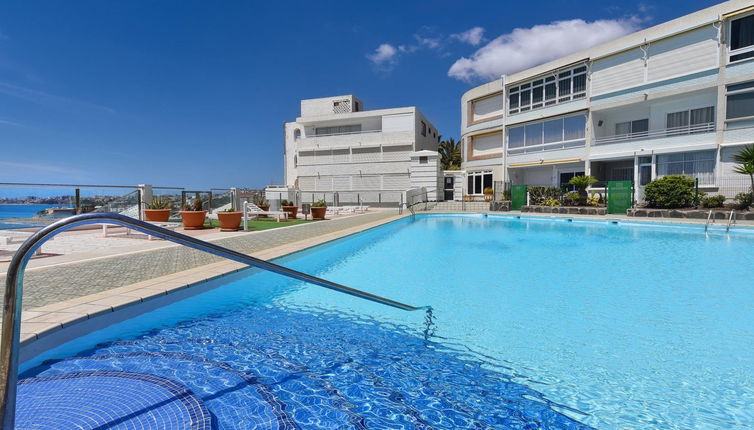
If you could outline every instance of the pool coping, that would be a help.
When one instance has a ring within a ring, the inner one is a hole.
[[[202,287],[212,280],[250,267],[244,264],[228,260],[209,264],[101,292],[26,310],[22,314],[20,343],[23,350],[36,350],[32,356],[70,339],[37,348],[31,346],[41,340],[47,340],[51,335],[70,328],[83,325],[88,321],[127,309],[135,310],[138,305],[153,302],[158,303],[157,299],[181,292],[185,295],[199,294]],[[254,257],[268,260],[282,257],[384,225],[411,216],[410,212],[391,216],[375,221],[252,253]],[[607,223],[613,221],[624,222],[628,224],[666,224],[671,223],[694,224],[703,224],[704,220],[685,219],[681,221],[677,219],[647,219],[637,220],[632,217],[597,217],[584,215],[546,214],[521,214],[514,212],[502,212],[492,214],[501,217],[542,219],[543,218],[580,219]],[[490,212],[427,211],[419,214],[451,215],[449,214],[488,216]],[[95,327],[90,324],[89,331],[105,326]],[[740,227],[752,227],[754,223],[747,224]]]
[[[89,326],[86,332],[102,328],[114,322],[97,327],[92,324],[92,320],[117,313],[129,309],[133,311],[142,304],[155,303],[161,298],[179,293],[192,295],[190,290],[200,290],[211,281],[223,276],[248,268],[246,264],[227,260],[197,267],[101,292],[22,311],[20,339],[22,362],[72,338],[68,336],[62,336],[60,332],[78,327]],[[249,255],[266,260],[275,259],[365,231],[411,216],[410,212],[391,216],[375,221],[267,249]],[[62,341],[50,341],[52,337],[60,337]],[[48,344],[43,346],[37,343]]]

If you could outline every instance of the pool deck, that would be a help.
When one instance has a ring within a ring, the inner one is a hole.
[[[164,241],[142,242],[137,250],[128,247],[103,249],[35,260],[31,261],[25,275],[24,307],[21,330],[22,344],[27,344],[47,335],[92,318],[183,290],[246,267],[246,265]],[[256,232],[240,232],[230,236],[220,233],[207,234],[201,238],[262,259],[273,259],[385,224],[410,215],[406,212],[399,216],[395,210],[389,210]],[[706,220],[641,218],[622,216],[601,216],[523,213],[512,211],[499,214],[538,218],[568,218],[601,221],[613,220],[639,222],[704,224]],[[7,263],[2,263],[0,269],[3,273],[0,280],[4,286]],[[753,221],[740,221],[736,225],[754,227]],[[455,213],[459,212],[431,211],[426,213]],[[718,221],[716,226],[725,225],[725,221]]]

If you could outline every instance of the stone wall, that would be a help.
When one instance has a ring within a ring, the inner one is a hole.
[[[671,218],[706,219],[709,215],[710,209],[662,209],[640,208],[636,208],[627,210],[627,215],[633,217]],[[721,208],[713,210],[713,218],[720,220],[728,220],[731,210]],[[754,220],[754,212],[748,211],[740,211],[736,210],[736,220]]]
[[[580,207],[556,206],[548,206],[530,205],[528,206],[522,206],[521,212],[536,213],[570,214],[575,215],[606,215],[606,207],[592,207],[588,206]]]

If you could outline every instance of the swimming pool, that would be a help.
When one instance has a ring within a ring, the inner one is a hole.
[[[104,423],[141,427],[160,419],[178,428],[233,428],[344,428],[652,428],[742,428],[754,425],[754,300],[751,269],[754,258],[754,234],[744,229],[704,232],[703,227],[468,215],[418,215],[278,260],[289,267],[414,305],[433,305],[433,317],[397,310],[252,269],[222,279],[218,288],[69,342],[24,364],[18,404],[18,423],[84,420],[95,427]]]

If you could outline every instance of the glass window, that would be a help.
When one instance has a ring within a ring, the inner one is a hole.
[[[675,128],[688,126],[689,122],[689,111],[681,111],[683,112],[668,113],[666,121],[666,128],[670,129]]]
[[[736,50],[754,45],[754,14],[746,17],[734,20],[731,23],[731,29],[730,50]]]
[[[426,136],[427,131],[427,127],[425,123],[422,120],[421,125],[421,132],[422,136]]]
[[[326,127],[319,127],[315,128],[315,135],[341,134],[350,133],[355,133],[361,131],[361,125],[359,124],[357,125],[334,126]]]
[[[741,118],[745,117],[754,116],[754,92],[744,92],[746,93],[733,94],[727,95],[727,108],[726,115],[727,119]]]
[[[571,94],[571,80],[572,79],[568,78],[566,79],[562,79],[558,82],[559,96],[566,96]]]
[[[544,123],[544,143],[558,142],[563,140],[563,118],[555,120],[548,121]]]
[[[539,104],[542,102],[543,98],[543,88],[544,87],[541,86],[533,88],[532,93],[532,104],[534,105]]]
[[[543,137],[542,133],[543,127],[543,123],[535,123],[533,124],[529,124],[525,126],[525,145],[528,146],[539,145],[543,143]]]
[[[573,93],[578,93],[585,92],[586,90],[586,74],[582,74],[573,77]]]
[[[520,106],[522,107],[526,107],[530,105],[531,101],[531,94],[529,89],[522,91],[520,94]]]
[[[635,135],[645,135],[648,131],[648,119],[643,119],[639,120],[631,121],[631,133]]]
[[[476,172],[470,172],[468,178],[468,186],[467,193],[473,195],[479,195],[483,194],[485,188],[493,186],[493,179],[491,171],[480,171]]]
[[[573,116],[564,118],[564,140],[568,140],[583,139],[585,138],[586,115],[577,115]]]
[[[615,128],[615,134],[618,135],[626,135],[630,134],[631,130],[631,122],[629,121],[627,122],[616,123]]]
[[[714,106],[707,107],[690,110],[690,125],[697,125],[711,123],[715,122],[714,113]]]
[[[509,106],[510,110],[517,109],[519,105],[519,97],[518,93],[512,93],[514,94],[509,94]]]
[[[555,104],[554,100],[556,97],[556,86],[555,82],[553,82],[545,85],[545,100],[548,101],[548,104]]]
[[[508,129],[508,147],[510,148],[523,147],[525,143],[524,136],[524,127],[522,126],[520,127],[516,127]]]
[[[702,151],[682,153],[664,154],[657,156],[657,172],[658,176],[663,176],[673,174],[680,174],[692,177],[698,179],[700,184],[707,185],[714,185],[714,180],[715,158],[716,151],[713,150],[709,151]]]

